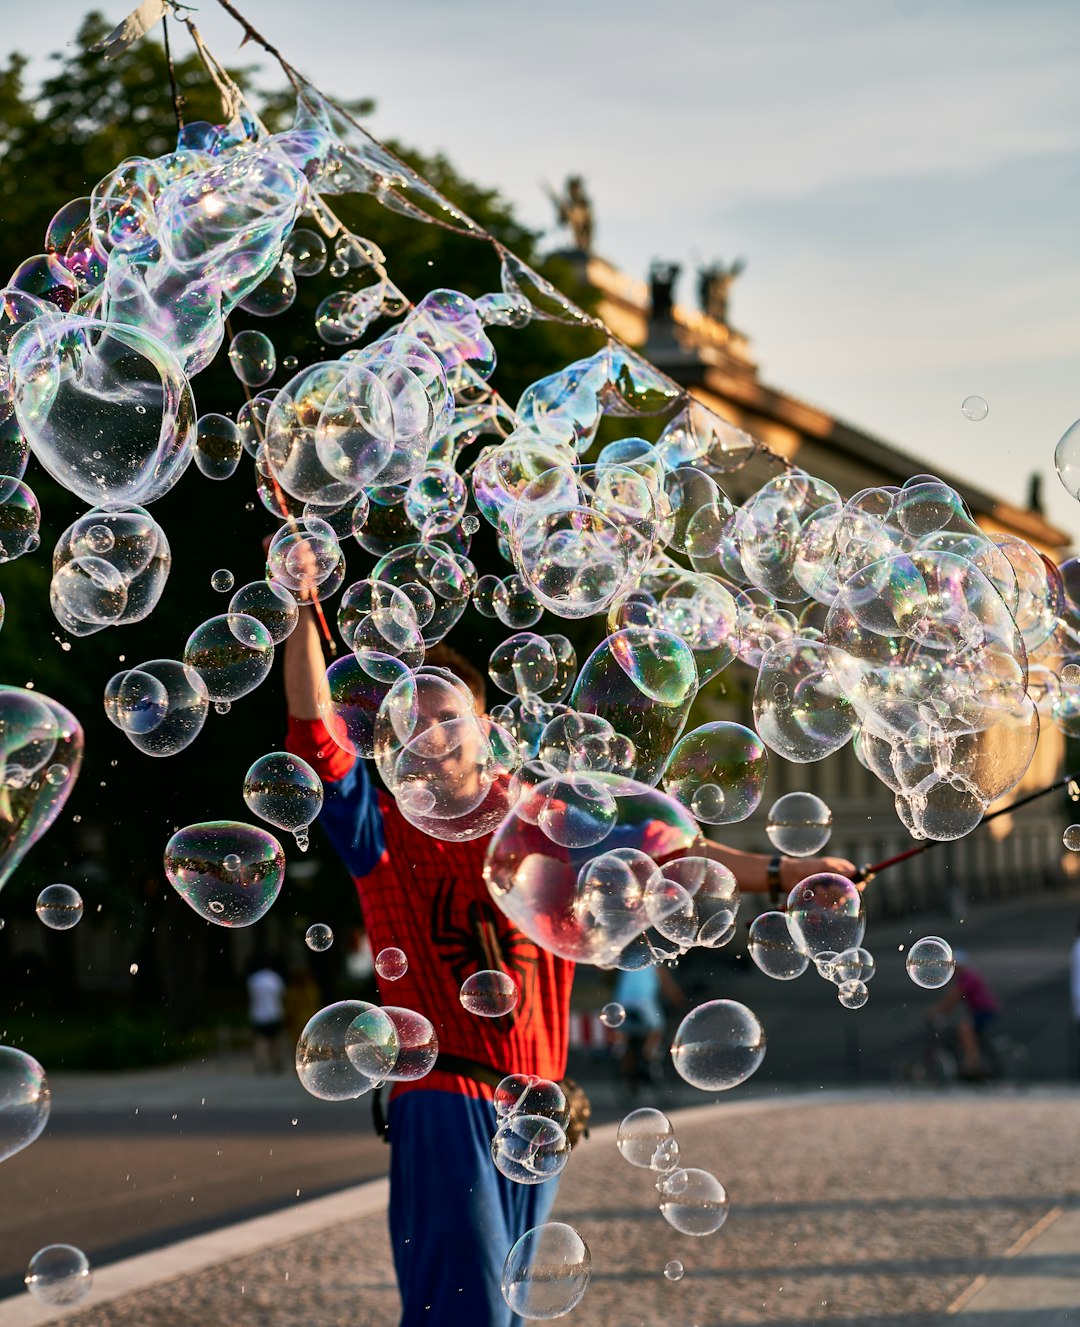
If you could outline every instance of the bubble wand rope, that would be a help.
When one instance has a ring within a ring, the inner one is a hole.
[[[1009,814],[1054,791],[1074,784],[1080,793],[1080,770],[1066,775],[1054,783],[1027,795],[1010,804],[985,815],[974,828],[979,829],[1001,815]],[[927,840],[901,853],[875,863],[862,867],[854,878],[859,883],[868,883],[879,873],[915,856],[942,845],[940,840]]]
[[[277,47],[270,43],[229,0],[218,0],[219,4],[244,30],[243,44],[250,40],[263,49],[275,59],[299,95],[305,87],[309,88],[346,120],[375,147],[398,165],[407,179],[412,176],[436,199],[449,215],[464,223],[458,226],[433,215],[426,219],[444,229],[489,243],[503,262],[510,257],[524,269],[531,272],[531,266],[521,260],[504,244],[455,205],[435,186],[412,167],[402,160],[343,108],[325,95],[286,60]],[[657,377],[675,389],[678,403],[685,409],[695,401],[687,389],[641,356],[613,332],[602,319],[588,313],[544,278],[534,273],[538,280],[560,300],[574,322],[601,332],[608,338],[609,344],[619,346],[648,364]],[[757,438],[752,438],[755,452],[787,472],[795,470],[793,463]],[[729,427],[735,427],[703,405],[702,408]]]

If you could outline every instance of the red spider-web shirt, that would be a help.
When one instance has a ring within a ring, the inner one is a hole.
[[[574,965],[540,948],[513,926],[492,901],[482,874],[489,837],[458,843],[435,840],[407,822],[388,795],[373,788],[364,763],[337,745],[322,722],[290,718],[286,749],[310,763],[324,784],[324,805],[319,821],[356,883],[373,954],[392,946],[401,949],[409,959],[407,973],[395,982],[377,978],[382,1003],[416,1010],[434,1023],[440,1051],[481,1062],[500,1070],[557,1079],[565,1075],[569,1005]],[[486,1018],[466,1012],[459,999],[460,984],[472,973],[494,969],[505,971],[516,981],[520,994],[516,1009],[501,1018]],[[413,1090],[441,1090],[490,1099],[492,1089],[473,1080],[438,1070],[419,1080],[395,1084],[394,1095]]]

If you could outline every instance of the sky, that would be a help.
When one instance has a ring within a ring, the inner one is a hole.
[[[397,0],[390,6],[351,0],[239,0],[259,29],[331,96],[375,98],[372,131],[449,157],[462,172],[510,197],[524,221],[547,230],[553,219],[541,185],[580,173],[595,203],[597,253],[638,277],[658,257],[684,263],[680,298],[691,300],[697,263],[743,256],[748,264],[730,303],[731,320],[750,340],[764,380],[1003,497],[1023,503],[1030,473],[1042,471],[1048,514],[1080,541],[1080,510],[1053,475],[1053,447],[1080,413],[1080,78],[1080,7],[1071,0],[752,0],[464,0]],[[6,0],[4,44],[31,57],[35,73],[77,28],[87,0],[50,0],[47,26],[32,5]],[[196,21],[220,59],[251,62],[253,47],[238,53],[239,30],[212,0],[200,0]],[[972,393],[986,398],[990,413],[978,424],[964,418],[960,403]],[[96,6],[119,23],[135,0],[103,0]]]

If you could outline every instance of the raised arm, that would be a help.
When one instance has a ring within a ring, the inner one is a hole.
[[[318,692],[326,667],[318,624],[313,611],[302,607],[297,626],[284,642],[284,683],[288,715],[292,718],[310,721],[319,719]]]
[[[747,852],[709,841],[704,852],[733,872],[743,892],[769,892],[768,870],[771,854]],[[802,858],[780,857],[780,889],[783,897],[802,880],[811,875],[828,872],[851,878],[858,872],[856,866],[846,859],[835,857],[820,857]]]

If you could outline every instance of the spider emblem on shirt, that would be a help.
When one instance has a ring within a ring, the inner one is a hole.
[[[513,926],[488,899],[472,899],[467,906],[464,925],[455,924],[453,917],[454,881],[441,884],[433,901],[431,917],[431,939],[459,985],[473,973],[486,970],[501,970],[513,976],[520,990],[518,1005],[497,1021],[507,1026],[514,1025],[522,1015],[522,1026],[527,1026],[532,1016],[539,958],[538,947]]]

